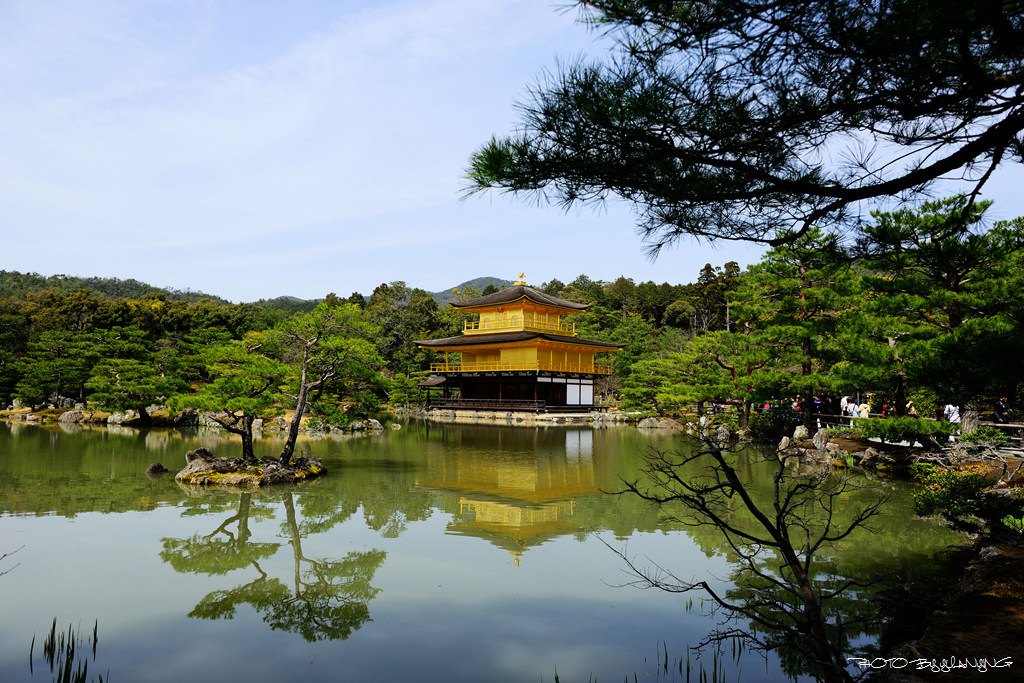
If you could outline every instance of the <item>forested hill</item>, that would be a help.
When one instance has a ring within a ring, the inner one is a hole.
[[[501,290],[511,285],[513,281],[492,277],[479,277],[474,279],[464,282],[452,288],[436,292],[430,292],[430,296],[436,300],[439,304],[443,305],[455,300],[456,296],[452,290],[463,290],[470,288],[481,293],[489,286],[493,286],[497,290]]]
[[[68,295],[85,289],[101,299],[138,299],[153,293],[164,294],[169,300],[180,300],[194,303],[205,299],[223,305],[231,305],[226,299],[199,291],[157,287],[137,280],[99,277],[80,277],[61,274],[46,276],[35,273],[0,270],[0,299],[25,300],[30,293],[56,289],[61,295]],[[489,285],[499,290],[511,285],[511,281],[493,277],[477,277],[451,288],[430,294],[441,306],[455,299],[454,290],[464,291],[468,288],[482,293]],[[281,296],[273,299],[262,299],[251,303],[256,306],[272,310],[280,310],[287,315],[312,310],[319,299],[307,300],[291,296]]]
[[[84,289],[89,291],[98,297],[106,299],[138,299],[152,293],[160,293],[166,295],[168,299],[195,302],[206,299],[225,305],[230,304],[227,300],[198,291],[184,291],[157,287],[132,279],[127,279],[92,277],[85,278],[61,274],[44,276],[34,273],[0,270],[0,298],[23,300],[31,293],[54,289],[62,294],[67,295]]]
[[[255,306],[271,310],[282,311],[288,316],[298,313],[302,313],[312,311],[320,300],[318,299],[308,300],[290,296],[283,296],[272,299],[261,299],[251,303]]]

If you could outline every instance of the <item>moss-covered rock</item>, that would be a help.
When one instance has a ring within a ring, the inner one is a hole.
[[[187,465],[174,477],[177,482],[190,486],[211,486],[250,489],[268,485],[297,483],[316,478],[327,472],[318,458],[296,458],[286,468],[278,460],[271,458],[249,463],[240,458],[221,458],[213,456],[207,449],[201,448],[186,453]]]

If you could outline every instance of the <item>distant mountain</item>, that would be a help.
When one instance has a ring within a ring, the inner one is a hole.
[[[201,292],[188,290],[184,291],[167,288],[160,288],[132,279],[90,277],[86,278],[61,274],[44,276],[34,273],[0,270],[0,298],[25,299],[29,293],[55,289],[62,294],[67,295],[84,289],[92,292],[95,296],[106,299],[138,299],[148,294],[159,293],[166,295],[168,299],[194,302],[204,299],[210,299],[220,304],[231,304],[227,300]]]
[[[466,281],[451,288],[437,292],[430,292],[430,294],[439,304],[444,305],[456,299],[451,290],[456,289],[462,290],[467,287],[473,287],[477,292],[481,292],[490,285],[492,285],[499,290],[503,289],[511,285],[513,281],[492,277],[479,277],[474,279]]]
[[[0,298],[25,299],[29,293],[55,289],[62,294],[67,295],[84,289],[103,299],[138,299],[150,294],[163,294],[169,299],[193,302],[208,299],[222,305],[231,305],[229,301],[220,297],[193,290],[182,291],[170,288],[161,288],[132,279],[69,276],[64,274],[45,276],[39,274],[0,270]],[[461,283],[446,290],[428,293],[442,306],[456,299],[451,290],[471,287],[480,293],[491,284],[499,290],[511,285],[512,281],[494,277],[479,277]],[[275,298],[253,301],[252,305],[272,310],[281,310],[289,315],[312,310],[321,299],[307,300],[292,296],[280,296]]]
[[[273,299],[262,299],[252,303],[253,305],[270,310],[281,310],[289,315],[300,313],[308,312],[314,309],[321,300],[307,300],[292,296],[281,296]]]

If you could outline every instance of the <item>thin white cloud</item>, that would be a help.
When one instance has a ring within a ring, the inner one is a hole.
[[[298,43],[281,45],[279,53],[268,61],[196,78],[180,78],[164,66],[188,61],[185,56],[154,57],[141,38],[111,33],[109,26],[123,26],[126,19],[107,8],[83,32],[99,54],[85,70],[86,74],[110,63],[110,45],[131,46],[124,58],[134,60],[140,50],[149,69],[131,71],[131,77],[115,83],[99,77],[72,92],[38,93],[35,107],[5,116],[8,129],[27,131],[16,142],[18,166],[2,168],[3,177],[18,186],[19,201],[47,207],[69,202],[88,228],[107,235],[131,217],[163,229],[187,230],[215,222],[224,238],[261,236],[294,226],[386,214],[395,203],[448,203],[458,186],[457,173],[471,143],[459,134],[465,127],[458,119],[478,112],[472,97],[486,71],[473,64],[482,51],[515,46],[527,32],[521,3],[408,2],[351,14]],[[66,53],[89,53],[81,38]],[[35,15],[35,22],[48,21],[53,16]]]

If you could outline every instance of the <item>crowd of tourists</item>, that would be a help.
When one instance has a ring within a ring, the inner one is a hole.
[[[836,425],[850,422],[849,418],[868,418],[873,416],[885,418],[895,417],[900,413],[896,401],[889,397],[883,399],[877,412],[872,413],[872,394],[862,398],[845,395],[843,396],[815,396],[813,400],[812,413],[818,416],[824,426]],[[957,424],[961,422],[960,407],[951,402],[936,406],[935,419]],[[992,423],[1008,424],[1010,411],[1006,397],[1001,397],[994,402],[991,418]],[[902,414],[909,417],[915,417],[919,415],[913,400],[907,400]],[[796,415],[802,415],[805,409],[802,398],[795,398],[790,405]]]

